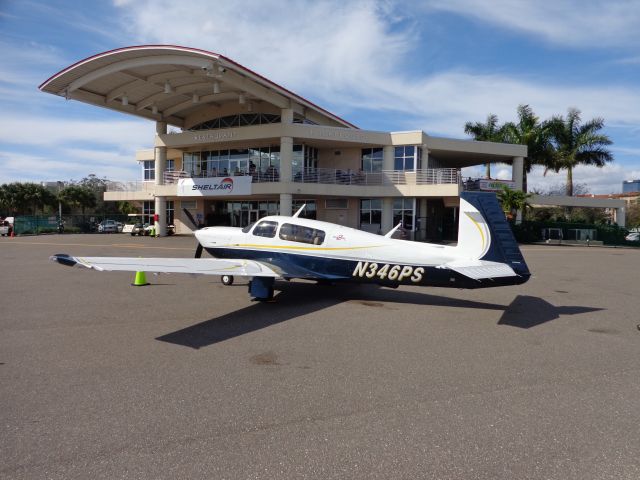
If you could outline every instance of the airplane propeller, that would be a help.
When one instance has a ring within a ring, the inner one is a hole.
[[[195,220],[190,212],[185,208],[183,208],[183,211],[187,217],[191,222],[197,231],[198,230],[203,227],[200,223],[200,226]],[[194,258],[201,258],[203,250],[203,245],[199,242],[198,242],[195,253]]]

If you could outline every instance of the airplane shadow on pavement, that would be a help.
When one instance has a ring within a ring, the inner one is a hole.
[[[601,308],[578,306],[555,306],[543,299],[537,297],[518,295],[505,310],[497,324],[528,329],[558,318],[562,315],[573,315],[604,310]]]
[[[525,328],[530,328],[558,318],[562,315],[570,315],[602,310],[598,308],[571,306],[557,307],[540,298],[529,296],[517,296],[509,306],[428,294],[389,289],[385,288],[357,285],[317,286],[297,282],[291,283],[278,282],[277,286],[280,290],[273,303],[257,302],[247,307],[167,334],[156,338],[157,340],[198,349],[249,333],[347,301],[364,301],[379,303],[383,302],[459,308],[500,310],[504,312],[497,324]]]

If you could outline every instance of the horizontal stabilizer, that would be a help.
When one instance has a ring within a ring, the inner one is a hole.
[[[503,263],[479,260],[465,260],[463,261],[455,261],[442,265],[441,268],[447,268],[475,280],[489,279],[503,277],[513,277],[518,276],[511,267]]]
[[[75,266],[104,271],[142,271],[150,273],[179,273],[213,275],[226,275],[260,277],[276,277],[280,276],[265,264],[255,261],[240,259],[188,258],[145,258],[123,257],[75,257],[65,254],[57,254],[50,257],[50,260],[66,266]]]

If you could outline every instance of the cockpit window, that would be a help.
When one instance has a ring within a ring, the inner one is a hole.
[[[256,226],[253,231],[253,235],[256,236],[271,238],[274,238],[275,236],[278,225],[278,223],[273,221],[260,221]]]
[[[319,245],[323,243],[325,236],[325,232],[321,230],[294,224],[284,223],[280,230],[280,239],[289,241],[312,244]]]
[[[255,224],[257,222],[253,222],[248,225],[242,228],[242,232],[244,233],[248,233],[252,228]]]

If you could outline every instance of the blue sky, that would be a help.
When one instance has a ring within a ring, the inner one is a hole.
[[[570,106],[581,109],[584,121],[599,116],[605,118],[606,132],[613,140],[614,163],[602,169],[583,167],[576,169],[573,179],[593,193],[620,192],[622,180],[640,177],[640,3],[636,0],[584,1],[570,0],[538,1],[495,0],[353,1],[336,0],[314,1],[142,1],[116,0],[111,2],[0,0],[0,167],[0,182],[79,179],[90,173],[116,180],[139,179],[140,173],[134,158],[135,149],[151,147],[155,128],[151,122],[38,92],[37,86],[60,69],[91,55],[122,46],[161,43],[183,45],[222,53],[365,129],[395,131],[422,129],[430,135],[462,138],[465,121],[483,121],[490,112],[498,115],[501,122],[514,120],[517,104],[528,103],[542,119],[565,113]],[[539,168],[530,176],[530,185],[544,190],[564,182],[564,174],[543,176]],[[495,166],[494,174],[505,178],[511,173],[505,166]]]

